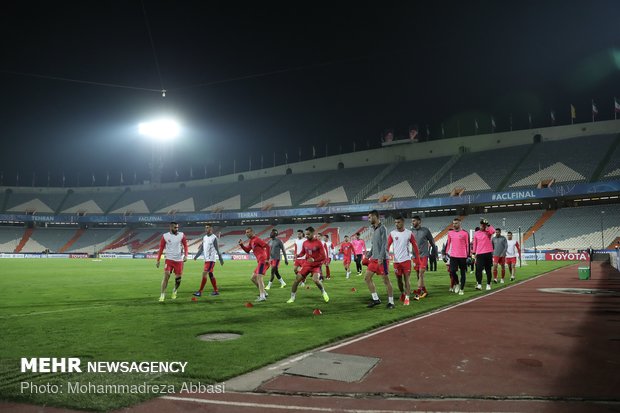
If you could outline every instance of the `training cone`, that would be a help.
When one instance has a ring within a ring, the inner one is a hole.
[[[250,302],[246,302],[245,305],[246,308],[252,308],[254,305]]]
[[[197,301],[197,296],[196,298],[195,296],[190,299],[193,301]]]
[[[313,314],[314,315],[322,315],[322,311],[319,309],[314,309]]]
[[[310,289],[310,286],[308,285],[307,284],[306,289]]]

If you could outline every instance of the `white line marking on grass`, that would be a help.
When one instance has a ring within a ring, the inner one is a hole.
[[[163,396],[162,399],[178,401],[192,402],[196,403],[240,407],[246,407],[264,409],[288,410],[303,411],[334,412],[357,413],[397,413],[410,412],[414,413],[418,412],[435,413],[439,413],[426,410],[388,410],[384,409],[378,410],[348,409],[324,407],[301,406],[266,403],[241,402],[203,399],[179,397],[173,396]],[[450,411],[453,413],[464,413],[466,412]]]
[[[426,318],[458,307],[472,303],[476,301],[517,286],[519,286],[543,276],[551,274],[556,271],[565,269],[568,267],[562,267],[533,277],[515,284],[509,285],[478,297],[473,298],[466,301],[455,304],[436,311],[432,311],[423,315],[389,326],[380,329],[349,340],[330,347],[325,348],[319,351],[327,352],[335,350],[340,348],[366,339],[382,333]]]
[[[22,317],[39,315],[63,312],[75,311],[79,310],[92,309],[111,307],[113,305],[103,305],[99,306],[79,307],[64,309],[36,312],[20,314],[13,314],[4,316],[0,316],[0,319],[10,318],[17,317]]]

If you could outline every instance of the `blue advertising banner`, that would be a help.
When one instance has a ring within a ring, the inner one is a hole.
[[[195,213],[181,213],[174,215],[141,214],[131,215],[89,215],[83,216],[62,214],[60,215],[0,214],[0,221],[19,222],[66,223],[164,223],[174,220],[185,222],[255,219],[286,217],[298,217],[342,214],[361,213],[376,209],[380,211],[385,211],[415,209],[423,209],[469,205],[494,204],[500,202],[510,202],[538,200],[548,198],[589,195],[602,195],[610,193],[620,193],[620,181],[570,184],[562,184],[543,189],[516,189],[512,191],[475,193],[454,197],[447,197],[400,200],[381,203],[352,204],[321,207],[295,208],[260,211],[224,212],[210,213],[199,212]]]

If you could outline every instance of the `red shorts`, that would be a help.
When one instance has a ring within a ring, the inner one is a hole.
[[[493,264],[505,265],[506,261],[506,257],[494,256],[493,257]]]
[[[425,270],[428,264],[428,256],[423,256],[425,257],[419,257],[418,259],[420,263],[420,265],[415,265],[414,268],[415,271],[419,271],[420,269],[421,268]],[[414,261],[415,263],[415,258]]]
[[[396,263],[393,264],[394,270],[395,275],[398,277],[402,277],[403,275],[410,274],[411,272],[411,260],[409,260],[399,263],[394,262]]]
[[[215,262],[213,261],[207,261],[204,263],[204,267],[203,271],[206,272],[212,273],[214,269],[215,265]]]
[[[511,265],[516,265],[517,261],[517,257],[506,257],[506,264]]]
[[[302,267],[305,263],[306,261],[307,260],[298,258],[299,259],[295,259],[294,264],[295,267]]]
[[[165,271],[168,272],[173,273],[178,276],[181,276],[183,271],[183,261],[175,261],[167,259],[165,261]]]
[[[259,262],[257,266],[254,271],[254,275],[255,274],[265,275],[267,270],[269,267],[269,263],[265,262]]]
[[[313,274],[321,274],[321,266],[312,265],[312,263],[305,263],[302,267],[298,274],[301,276],[303,281],[305,281],[308,274],[312,273]]]
[[[351,258],[350,256],[346,256],[343,258],[343,262],[344,266],[349,266],[351,263]]]
[[[368,258],[364,257],[361,262],[363,266],[368,266],[370,261]]]
[[[279,267],[280,260],[278,259],[271,259],[270,262],[270,266],[276,269],[280,268]]]
[[[382,264],[380,266],[377,259],[370,259],[368,263],[368,270],[378,275],[385,275],[389,273],[389,264],[388,260],[383,260]]]

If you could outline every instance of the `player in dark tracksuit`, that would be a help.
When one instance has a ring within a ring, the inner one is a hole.
[[[435,245],[430,248],[429,262],[429,271],[433,271],[433,272],[437,271],[437,262],[438,250],[436,245]]]
[[[285,249],[283,244],[281,240],[277,238],[278,230],[274,228],[270,234],[270,239],[268,242],[270,249],[270,255],[271,277],[269,282],[265,289],[268,290],[270,289],[274,280],[274,276],[278,279],[281,285],[280,288],[284,288],[286,284],[281,276],[279,271],[280,258],[282,254],[284,257],[285,265],[288,265],[288,262]]]

